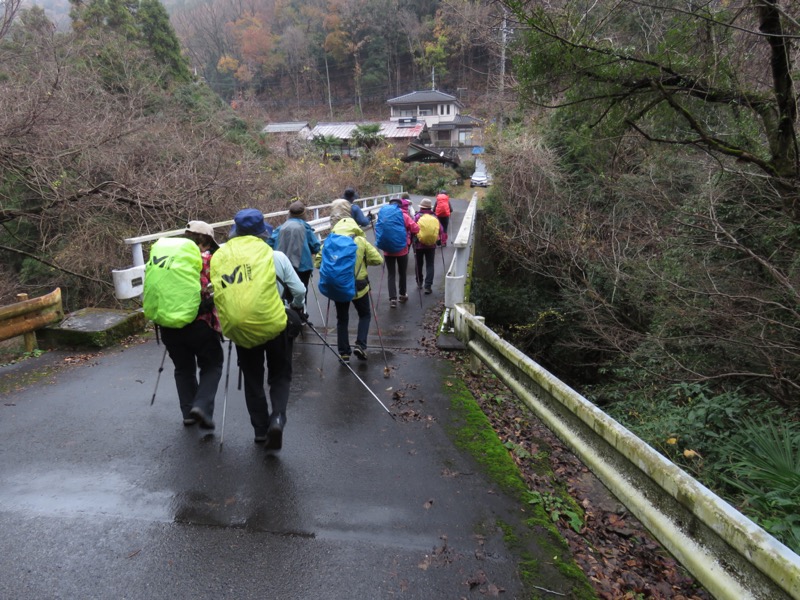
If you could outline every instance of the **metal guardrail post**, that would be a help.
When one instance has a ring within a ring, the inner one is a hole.
[[[745,599],[774,600],[782,598],[800,598],[800,557],[581,396],[488,328],[472,315],[468,306],[456,305],[456,335],[474,353],[581,459],[603,483],[642,523],[664,547],[718,599],[739,600]]]

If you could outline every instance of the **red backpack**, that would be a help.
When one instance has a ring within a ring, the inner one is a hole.
[[[451,213],[451,208],[448,194],[441,193],[436,196],[435,213],[437,217],[449,217]]]

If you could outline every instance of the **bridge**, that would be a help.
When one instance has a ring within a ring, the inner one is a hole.
[[[219,386],[213,433],[182,426],[169,360],[150,406],[163,351],[151,336],[140,336],[105,351],[78,354],[61,352],[1,368],[0,468],[0,595],[4,598],[459,598],[501,594],[505,597],[592,597],[585,580],[571,576],[572,557],[552,529],[530,529],[529,512],[457,441],[479,432],[457,397],[462,389],[450,363],[427,351],[435,339],[464,345],[476,369],[488,367],[553,430],[716,598],[800,598],[800,558],[485,327],[465,298],[477,202],[454,199],[450,246],[440,251],[433,295],[418,295],[411,272],[408,303],[389,309],[381,267],[370,269],[374,314],[369,341],[369,360],[345,367],[311,330],[295,341],[294,372],[283,450],[270,454],[255,445],[233,358],[228,387]],[[323,298],[309,293],[311,322],[325,338],[336,326]],[[121,284],[136,292],[137,247],[151,239],[130,240],[135,262]],[[364,199],[366,211],[376,210],[385,198]],[[220,444],[222,408],[225,404],[224,444]],[[325,230],[325,217],[317,215],[313,226]]]

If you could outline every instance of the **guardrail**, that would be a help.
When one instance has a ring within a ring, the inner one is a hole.
[[[455,333],[459,340],[500,378],[584,463],[677,560],[684,565],[715,598],[737,600],[748,598],[771,600],[782,598],[800,598],[800,557],[573,390],[485,326],[481,317],[474,316],[474,305],[457,303],[454,310]]]
[[[477,215],[477,192],[474,192],[466,211],[459,230],[452,243],[454,254],[445,276],[445,305],[446,309],[443,321],[446,325],[452,325],[451,312],[456,305],[465,301],[466,297],[466,285],[468,280],[469,266],[474,243],[474,232]]]
[[[131,246],[132,258],[132,266],[123,269],[111,270],[115,288],[115,295],[117,299],[129,299],[141,295],[143,291],[145,264],[143,248],[143,244],[155,241],[160,238],[179,236],[185,234],[185,228],[124,239],[125,244]],[[306,207],[306,211],[314,216],[307,221],[317,233],[327,230],[330,226],[329,214],[323,217],[323,213],[330,209],[331,203]],[[396,194],[392,193],[356,199],[354,203],[361,206],[365,214],[377,211],[380,207]],[[265,214],[265,221],[283,221],[288,214],[288,209]],[[209,224],[215,229],[229,228],[234,224],[233,219]]]
[[[21,335],[25,336],[25,350],[30,353],[36,347],[35,331],[47,325],[63,320],[64,315],[60,288],[56,288],[53,292],[41,297],[30,299],[24,294],[19,295],[20,301],[16,303],[0,308],[0,342]]]

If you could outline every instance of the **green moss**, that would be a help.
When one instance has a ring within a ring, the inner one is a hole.
[[[53,366],[49,366],[36,370],[32,370],[20,372],[13,372],[0,376],[0,396],[7,396],[13,393],[18,392],[55,374],[59,369]]]
[[[502,530],[505,544],[517,558],[517,568],[528,598],[541,598],[537,588],[548,578],[544,572],[545,567],[533,552],[534,547],[542,556],[553,557],[546,561],[574,583],[569,598],[582,599],[593,599],[597,597],[584,573],[575,563],[567,546],[541,502],[535,502],[536,494],[529,490],[508,450],[498,438],[489,420],[461,379],[453,376],[445,383],[455,418],[450,434],[459,448],[469,453],[481,466],[490,478],[509,496],[519,501],[521,511],[525,516],[519,527],[500,521],[496,525]]]

